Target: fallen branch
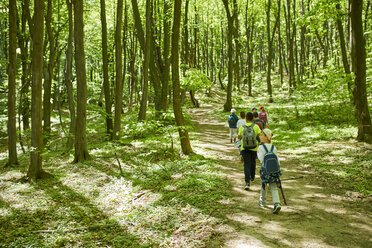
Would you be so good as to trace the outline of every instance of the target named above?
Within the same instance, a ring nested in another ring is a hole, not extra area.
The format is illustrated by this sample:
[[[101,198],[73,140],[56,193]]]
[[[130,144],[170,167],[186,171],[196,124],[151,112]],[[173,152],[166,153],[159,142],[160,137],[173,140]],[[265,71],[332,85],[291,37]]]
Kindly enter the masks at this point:
[[[119,166],[120,172],[122,177],[124,177],[124,173],[123,173],[120,161],[116,153],[115,152],[115,156],[117,160]]]

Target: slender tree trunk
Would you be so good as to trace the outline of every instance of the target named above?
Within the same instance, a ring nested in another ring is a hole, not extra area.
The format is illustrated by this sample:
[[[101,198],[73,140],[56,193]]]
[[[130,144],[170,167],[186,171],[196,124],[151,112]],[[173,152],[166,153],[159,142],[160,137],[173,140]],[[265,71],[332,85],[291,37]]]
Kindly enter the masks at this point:
[[[358,132],[357,141],[363,141],[368,143],[372,143],[372,136],[371,119],[368,107],[368,104],[366,88],[366,58],[365,39],[363,33],[362,12],[363,0],[351,0],[351,62],[352,70],[354,73],[354,86],[353,90],[355,115],[358,125]]]
[[[105,100],[106,122],[106,131],[109,136],[112,137],[113,130],[112,109],[112,103],[110,89],[110,85],[108,71],[108,54],[107,49],[108,51],[107,42],[107,30],[106,13],[105,0],[101,0],[101,17],[102,39],[102,55],[103,69],[103,84]]]
[[[53,72],[55,63],[55,42],[52,28],[53,0],[48,0],[47,13],[46,18],[45,16],[46,22],[46,29],[48,37],[49,47],[49,59],[47,67],[47,74],[44,80],[44,84],[43,115],[43,122],[44,120],[43,127],[44,143],[46,143],[50,135],[51,127],[51,92],[53,76]]]
[[[84,33],[83,10],[83,0],[74,0],[74,30],[75,52],[76,75],[77,77],[77,118],[75,134],[75,146],[74,163],[82,162],[90,158],[87,148],[86,133],[86,115],[87,93],[86,70],[86,66],[84,46]]]
[[[289,85],[289,91],[291,92],[295,86],[294,69],[294,61],[293,42],[293,34],[292,36],[293,31],[291,31],[292,20],[291,15],[291,0],[287,0],[287,7],[286,18],[287,18],[286,22],[287,38],[287,43],[288,67],[288,71],[289,77],[288,81]]]
[[[170,7],[166,0],[164,0],[164,17],[165,17],[163,22],[164,30],[164,61],[164,65],[162,79],[162,83],[161,104],[161,109],[165,112],[168,106],[168,89],[170,73],[170,60],[169,56],[170,50],[170,22],[169,17]]]
[[[22,75],[21,79],[22,83],[22,87],[20,91],[20,97],[22,100],[19,107],[22,115],[23,129],[27,131],[30,127],[29,119],[30,115],[30,105],[28,96],[30,84],[30,63],[28,62],[29,58],[28,49],[29,38],[26,34],[27,13],[29,12],[29,1],[24,1],[22,4],[22,20],[21,29],[22,33],[20,34],[18,39],[20,44],[21,55],[22,65]]]
[[[43,49],[44,23],[44,0],[34,0],[34,13],[32,29],[32,40],[33,44],[32,55],[32,93],[31,116],[31,141],[30,164],[27,175],[32,182],[43,177],[44,173],[42,169],[42,157],[41,155],[43,150],[42,135],[42,83]]]
[[[238,16],[239,14],[237,0],[233,0],[233,10],[234,8],[233,20],[235,24],[234,27],[234,39],[235,49],[235,53],[234,74],[235,84],[238,89],[240,89],[240,80],[241,82],[240,73],[240,43],[239,38],[240,40],[239,27],[239,20]]]
[[[122,32],[123,14],[123,0],[117,0],[117,18],[116,22],[115,41],[115,45],[116,75],[116,79],[115,83],[116,87],[115,102],[114,128],[113,130],[112,139],[116,140],[119,139],[121,130],[121,119],[123,90],[122,79],[122,40],[121,36]]]
[[[154,56],[153,51],[155,51],[155,45],[153,40],[151,43],[150,62],[149,66],[150,70],[151,80],[153,84],[155,95],[155,108],[157,111],[160,110],[161,90],[161,84],[159,68],[161,63],[158,61],[161,59],[155,60]],[[133,17],[136,29],[136,34],[138,38],[142,52],[145,54],[146,45],[145,36],[142,25],[140,13],[139,12],[137,0],[131,0],[132,4],[133,13]]]
[[[9,53],[8,76],[8,157],[9,155],[7,165],[9,166],[18,164],[16,144],[17,143],[16,120],[16,59],[17,37],[17,11],[16,0],[9,0]]]
[[[146,118],[146,113],[148,97],[148,84],[149,66],[150,62],[151,44],[151,2],[150,0],[146,0],[146,21],[145,34],[146,32],[145,43],[144,57],[143,68],[143,80],[142,95],[139,114],[138,120],[145,120]]]
[[[184,118],[182,111],[180,95],[179,67],[179,45],[181,10],[181,0],[174,0],[174,8],[172,36],[172,70],[173,92],[173,105],[176,122],[179,129],[178,128],[181,143],[181,147],[183,154],[187,155],[193,152],[191,146],[189,137]]]
[[[338,4],[336,4],[337,14],[337,27],[339,35],[340,45],[342,57],[343,66],[344,68],[345,74],[349,75],[351,73],[350,71],[350,67],[348,59],[346,50],[345,39],[342,22],[341,21],[342,16],[341,11],[340,5]],[[352,82],[350,81],[348,81],[348,89],[350,93],[350,100],[353,101],[352,92]]]
[[[64,82],[66,86],[67,92],[68,101],[70,117],[70,124],[66,146],[66,153],[70,151],[73,148],[74,142],[76,123],[76,115],[73,91],[72,78],[72,74],[73,40],[73,20],[72,11],[73,13],[72,2],[69,0],[65,0],[68,8],[68,14],[69,18],[68,22],[69,24],[68,45],[67,43],[66,58],[64,76]]]
[[[228,4],[228,0],[223,0],[227,17],[228,23],[227,39],[228,43],[228,82],[227,93],[227,97],[226,101],[224,105],[224,111],[228,113],[231,109],[232,105],[232,93],[233,73],[233,43],[232,39],[233,35],[233,18],[230,13],[229,5]]]

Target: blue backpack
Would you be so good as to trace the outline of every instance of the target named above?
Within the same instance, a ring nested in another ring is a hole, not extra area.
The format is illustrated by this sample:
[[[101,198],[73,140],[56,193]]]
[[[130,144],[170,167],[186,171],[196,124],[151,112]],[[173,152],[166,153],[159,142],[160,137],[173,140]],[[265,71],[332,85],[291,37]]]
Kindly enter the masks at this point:
[[[234,115],[230,114],[232,115],[229,115],[228,120],[229,125],[231,126],[235,126],[237,122],[237,121]]]
[[[280,172],[280,167],[277,155],[273,152],[274,150],[274,145],[272,145],[271,149],[269,152],[265,144],[263,144],[264,150],[265,148],[266,153],[264,156],[264,157],[261,170],[261,174],[266,177],[279,177],[281,173]]]

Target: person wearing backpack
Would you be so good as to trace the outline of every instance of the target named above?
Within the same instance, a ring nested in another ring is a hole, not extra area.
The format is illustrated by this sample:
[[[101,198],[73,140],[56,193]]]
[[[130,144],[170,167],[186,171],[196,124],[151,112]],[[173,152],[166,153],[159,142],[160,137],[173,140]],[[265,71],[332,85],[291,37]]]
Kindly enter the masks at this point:
[[[265,123],[264,128],[269,127],[268,120],[268,115],[266,111],[265,110],[264,106],[260,106],[260,111],[258,115],[259,115],[259,119],[261,119],[264,123],[264,125]]]
[[[257,112],[253,112],[253,116],[254,118],[252,122],[256,124],[260,127],[261,131],[263,130],[265,124],[264,123],[261,119],[258,118],[258,114]]]
[[[259,206],[264,207],[266,204],[266,193],[265,186],[268,184],[271,190],[273,205],[274,203],[274,207],[272,211],[273,214],[277,214],[281,209],[281,205],[278,190],[277,184],[281,185],[280,184],[280,177],[282,174],[280,170],[280,164],[279,160],[277,156],[277,150],[275,146],[271,142],[272,133],[270,129],[265,128],[260,135],[260,137],[262,144],[258,147],[257,156],[261,163],[260,175],[262,183],[260,194]]]
[[[257,136],[261,131],[257,124],[252,123],[253,117],[253,112],[246,112],[246,124],[239,128],[238,137],[241,141],[240,153],[243,158],[244,163],[245,185],[244,189],[249,190],[251,180],[253,182],[255,177],[256,163],[257,151],[258,145]]]
[[[235,115],[236,111],[235,109],[231,109],[231,113],[228,118],[229,129],[230,131],[230,143],[234,142],[236,141],[237,131],[237,123],[239,119],[237,115],[236,114]]]

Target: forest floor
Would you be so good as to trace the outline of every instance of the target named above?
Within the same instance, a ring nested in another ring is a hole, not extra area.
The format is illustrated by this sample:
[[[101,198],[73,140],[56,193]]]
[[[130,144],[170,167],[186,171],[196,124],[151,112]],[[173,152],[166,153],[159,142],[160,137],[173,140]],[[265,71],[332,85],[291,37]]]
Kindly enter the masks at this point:
[[[281,164],[283,189],[288,205],[284,205],[281,196],[282,208],[279,214],[275,215],[271,213],[272,207],[271,192],[267,192],[267,207],[263,208],[258,205],[261,184],[259,176],[260,163],[257,159],[256,178],[248,191],[243,190],[244,182],[243,162],[241,162],[239,152],[229,141],[227,123],[217,120],[209,115],[218,108],[212,104],[206,104],[201,108],[189,110],[192,118],[196,123],[196,132],[199,133],[198,142],[194,148],[195,152],[204,156],[218,158],[223,175],[229,183],[232,200],[217,203],[223,206],[215,216],[222,221],[215,228],[215,234],[205,247],[320,247],[372,247],[372,202],[370,196],[364,196],[356,192],[344,190],[339,181],[330,181],[318,173],[316,169],[303,163],[297,154],[313,152],[309,147],[303,147],[296,149],[279,149],[279,157]],[[334,149],[345,144],[335,142],[327,144],[321,143],[321,149]],[[319,156],[315,151],[313,156]],[[273,141],[275,145],[275,132]]]

